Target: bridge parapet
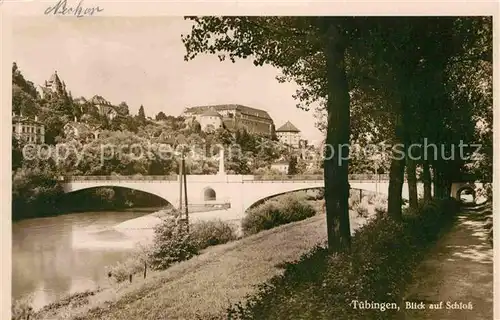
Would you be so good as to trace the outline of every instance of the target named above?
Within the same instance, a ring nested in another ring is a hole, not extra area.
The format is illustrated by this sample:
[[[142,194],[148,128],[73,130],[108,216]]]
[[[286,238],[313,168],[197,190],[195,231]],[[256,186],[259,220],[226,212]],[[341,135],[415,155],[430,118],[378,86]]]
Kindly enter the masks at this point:
[[[282,182],[291,181],[324,181],[324,175],[257,175],[253,177],[252,181],[278,181]],[[381,181],[389,181],[389,175],[383,174],[352,174],[348,176],[349,181],[357,181],[361,182],[366,181],[366,182]]]
[[[317,181],[324,181],[324,175],[188,175],[186,180],[194,182],[263,182],[267,181],[280,182]],[[159,182],[164,181],[179,181],[179,175],[128,175],[124,176],[120,175],[102,176],[94,175],[96,176],[67,176],[58,178],[62,182],[69,182],[84,181],[86,182],[109,181],[123,182],[130,181]],[[389,181],[389,175],[375,174],[351,174],[348,181],[364,182],[385,181]]]
[[[139,175],[130,175],[122,176],[117,175],[107,176],[90,175],[88,176],[68,176],[60,177],[59,180],[64,182],[81,181],[175,181],[179,180],[178,175],[149,175],[145,176]]]

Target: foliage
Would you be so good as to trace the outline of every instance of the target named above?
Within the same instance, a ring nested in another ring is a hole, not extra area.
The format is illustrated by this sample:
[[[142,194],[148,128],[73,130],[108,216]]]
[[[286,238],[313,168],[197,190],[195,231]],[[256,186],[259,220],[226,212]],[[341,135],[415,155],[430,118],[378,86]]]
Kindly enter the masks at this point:
[[[145,265],[147,266],[146,261],[139,256],[132,256],[125,260],[117,262],[116,264],[112,266],[107,268],[108,270],[108,275],[114,279],[118,283],[129,280],[129,277],[134,275],[139,272],[144,271]]]
[[[354,206],[354,211],[359,215],[357,216],[363,217],[367,217],[368,215],[368,209],[365,203],[363,202],[361,202]]]
[[[12,179],[12,220],[22,219],[33,215],[38,216],[44,216],[56,210],[55,200],[63,194],[63,190],[56,180],[54,174],[53,168],[48,164],[42,164],[39,166],[30,167],[26,165],[13,172]]]
[[[144,123],[146,122],[146,118],[144,109],[143,105],[141,105],[138,112],[137,118],[140,123]]]
[[[420,260],[423,253],[439,236],[440,232],[450,225],[458,208],[454,202],[443,202],[423,207],[417,215],[405,216],[403,222],[397,222],[386,217],[381,217],[373,220],[357,232],[353,240],[351,253],[330,254],[324,249],[319,247],[305,255],[298,261],[287,265],[284,274],[275,277],[260,286],[258,293],[251,296],[245,301],[231,306],[228,310],[228,319],[336,319],[340,313],[343,319],[391,319],[401,315],[391,309],[381,313],[378,309],[355,309],[352,305],[352,300],[369,301],[400,302],[404,283],[410,279],[412,270]]]
[[[159,121],[166,120],[168,119],[166,115],[163,111],[161,111],[156,115],[155,120]]]
[[[267,201],[256,207],[249,209],[245,217],[242,222],[242,228],[245,235],[249,235],[281,225],[296,221],[303,220],[316,214],[315,210],[310,204],[306,203],[304,197],[299,197],[296,195],[285,195]]]
[[[197,223],[190,226],[190,236],[195,245],[198,250],[204,249],[210,246],[226,243],[233,240],[237,239],[236,231],[234,226],[230,224],[219,219],[220,220],[201,221]]]
[[[25,298],[13,301],[11,308],[11,319],[14,320],[23,320],[28,319],[32,316],[34,315],[34,311],[32,307],[31,308],[33,297],[31,296]]]
[[[195,244],[187,231],[186,224],[174,217],[166,219],[160,224],[155,227],[154,234],[155,232],[153,245],[149,253],[148,261],[153,269],[161,270],[167,268],[174,263],[180,261],[187,260],[197,254],[198,250]]]
[[[380,217],[385,215],[387,210],[387,206],[386,201],[384,201],[379,198],[380,199],[377,199],[375,203],[374,210],[376,214],[377,217]]]

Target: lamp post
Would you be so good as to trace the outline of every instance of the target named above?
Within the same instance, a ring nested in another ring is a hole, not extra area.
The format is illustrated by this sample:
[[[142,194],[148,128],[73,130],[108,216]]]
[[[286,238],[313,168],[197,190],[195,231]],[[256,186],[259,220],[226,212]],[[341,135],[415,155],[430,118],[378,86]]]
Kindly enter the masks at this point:
[[[185,153],[183,149],[181,151],[176,153],[176,155],[180,156],[179,167],[179,211],[182,215],[183,210],[185,215],[183,219],[186,224],[187,230],[189,233],[189,216],[188,207],[187,184],[187,177],[185,161]],[[184,206],[183,203],[183,192],[184,194]]]
[[[189,220],[188,205],[187,186],[187,176],[185,166],[184,150],[182,153],[181,159],[182,163],[183,178],[184,182],[184,197],[185,211],[185,215],[187,231],[189,232]]]

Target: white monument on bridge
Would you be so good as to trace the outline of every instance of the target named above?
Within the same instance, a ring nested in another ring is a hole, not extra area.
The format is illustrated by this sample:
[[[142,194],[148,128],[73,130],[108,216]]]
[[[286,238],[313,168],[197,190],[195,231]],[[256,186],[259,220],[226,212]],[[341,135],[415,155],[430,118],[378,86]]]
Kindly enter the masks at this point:
[[[225,171],[224,160],[224,149],[221,148],[220,152],[219,150],[219,168],[218,175],[226,175]]]

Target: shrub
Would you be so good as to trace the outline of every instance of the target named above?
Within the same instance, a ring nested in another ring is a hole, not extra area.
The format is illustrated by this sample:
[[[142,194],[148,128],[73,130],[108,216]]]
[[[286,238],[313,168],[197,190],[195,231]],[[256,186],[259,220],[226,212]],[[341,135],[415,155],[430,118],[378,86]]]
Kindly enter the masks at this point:
[[[242,222],[242,228],[245,235],[253,234],[263,230],[267,230],[286,223],[303,220],[316,214],[316,212],[312,206],[306,202],[304,198],[292,195],[288,195],[269,200],[258,206],[249,210]]]
[[[368,205],[369,203],[370,205],[375,203],[378,199],[378,195],[375,193],[369,193],[367,196],[368,201]]]
[[[359,203],[354,207],[354,211],[361,217],[367,217],[368,215],[368,209],[364,203]]]
[[[21,320],[28,319],[32,316],[34,315],[34,311],[31,305],[33,296],[29,296],[18,300],[14,300],[11,307],[11,313],[12,311],[11,318],[13,320]]]
[[[108,276],[112,277],[116,282],[122,282],[128,279],[130,275],[133,275],[139,272],[144,270],[144,266],[146,261],[139,256],[138,255],[134,255],[122,262],[119,262],[114,265],[107,268],[108,272]]]
[[[350,197],[348,201],[349,205],[349,210],[355,210],[355,209],[360,202],[359,197]]]
[[[402,222],[398,222],[386,217],[378,217],[362,227],[353,239],[350,253],[327,254],[326,250],[315,250],[297,262],[288,264],[284,273],[273,278],[260,286],[258,292],[250,297],[244,302],[231,306],[228,310],[228,318],[233,319],[338,319],[340,314],[343,319],[390,319],[397,315],[396,310],[356,309],[351,304],[353,300],[364,301],[379,301],[400,303],[403,293],[403,285],[410,279],[413,269],[421,259],[424,252],[445,228],[450,225],[457,210],[456,202],[444,201],[436,204],[422,206],[419,214],[411,215],[404,214]]]
[[[233,240],[237,239],[236,230],[234,226],[226,222],[219,220],[213,220],[211,221],[207,221],[199,222],[195,224],[190,227],[190,236],[194,244],[198,250],[200,250],[210,246],[226,243]]]
[[[376,214],[377,217],[381,217],[386,214],[387,205],[380,202],[377,202],[375,205],[374,210]]]
[[[192,240],[187,231],[186,225],[176,218],[169,218],[155,227],[153,244],[148,255],[150,265],[154,269],[166,269],[173,263],[189,259],[197,254],[196,244]]]

